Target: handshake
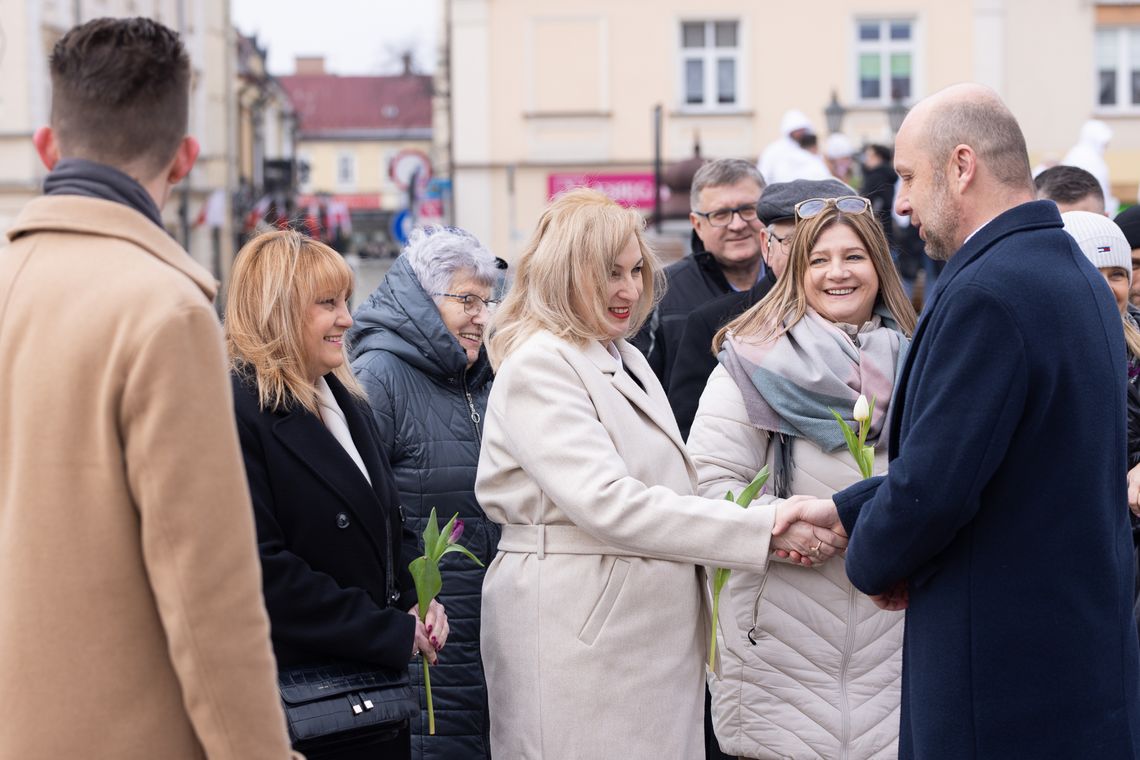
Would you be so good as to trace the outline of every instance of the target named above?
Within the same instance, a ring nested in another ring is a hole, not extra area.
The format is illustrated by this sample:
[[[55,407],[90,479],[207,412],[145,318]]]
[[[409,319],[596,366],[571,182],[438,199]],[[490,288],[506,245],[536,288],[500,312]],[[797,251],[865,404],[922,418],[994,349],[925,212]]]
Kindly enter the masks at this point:
[[[824,561],[845,549],[848,542],[847,534],[839,519],[835,504],[832,500],[796,495],[785,500],[777,506],[772,534],[771,547],[777,556],[805,566]]]
[[[848,536],[839,518],[835,504],[832,500],[798,495],[794,495],[777,506],[772,532],[771,547],[776,556],[809,567],[816,563],[820,563],[845,550],[848,543]],[[909,600],[906,582],[901,581],[882,594],[870,594],[869,598],[884,610],[896,611],[906,609]]]

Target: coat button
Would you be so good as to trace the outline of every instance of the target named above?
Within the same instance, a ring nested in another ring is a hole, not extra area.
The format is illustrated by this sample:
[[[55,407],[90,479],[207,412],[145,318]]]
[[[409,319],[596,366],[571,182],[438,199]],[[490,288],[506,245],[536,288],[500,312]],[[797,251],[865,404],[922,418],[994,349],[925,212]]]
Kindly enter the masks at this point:
[[[350,521],[346,513],[341,512],[337,514],[336,521],[337,527],[343,529],[348,528],[350,524]]]

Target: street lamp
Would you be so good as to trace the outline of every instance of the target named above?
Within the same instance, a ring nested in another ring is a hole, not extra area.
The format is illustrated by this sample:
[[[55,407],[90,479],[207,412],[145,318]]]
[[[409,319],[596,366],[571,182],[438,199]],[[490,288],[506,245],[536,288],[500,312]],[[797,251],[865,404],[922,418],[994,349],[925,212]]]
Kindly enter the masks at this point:
[[[827,105],[824,110],[825,117],[828,129],[830,133],[837,133],[841,131],[842,127],[842,123],[846,113],[846,109],[838,101],[836,92],[832,89],[830,102]]]
[[[901,98],[895,97],[891,104],[886,110],[890,128],[893,135],[897,134],[909,110],[902,102]]]

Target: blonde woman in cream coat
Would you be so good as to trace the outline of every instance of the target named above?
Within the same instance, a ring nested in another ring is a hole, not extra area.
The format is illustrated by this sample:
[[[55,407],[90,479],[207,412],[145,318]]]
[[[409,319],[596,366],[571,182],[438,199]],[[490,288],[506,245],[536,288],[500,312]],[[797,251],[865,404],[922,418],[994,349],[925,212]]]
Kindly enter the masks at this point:
[[[874,472],[882,475],[887,463],[885,440],[877,438],[887,415],[894,382],[916,319],[892,265],[882,229],[860,198],[800,203],[816,215],[797,223],[785,273],[768,296],[717,335],[720,360],[701,398],[687,445],[698,467],[701,494],[716,498],[730,489],[738,493],[759,468],[769,464],[774,474],[767,492],[827,497],[862,478],[827,407],[835,407],[851,423],[853,403],[860,393],[878,396],[868,443],[877,442]],[[718,641],[722,667],[710,680],[714,728],[722,751],[745,759],[822,758],[829,760],[884,760],[898,757],[903,612],[885,612],[849,583],[842,556],[806,567],[775,560],[760,572],[733,572],[720,595]],[[766,509],[777,500],[768,495],[747,511]]]
[[[773,511],[747,512],[722,501],[695,497],[696,476],[663,391],[642,355],[624,340],[652,308],[658,266],[641,238],[641,218],[592,190],[577,190],[554,200],[516,266],[516,282],[493,321],[489,350],[498,373],[489,401],[476,487],[477,498],[490,518],[504,525],[499,550],[484,579],[481,645],[488,686],[493,757],[520,759],[688,760],[703,756],[702,701],[709,618],[701,565],[718,565],[762,573],[771,551],[783,547],[805,552],[822,541],[825,553],[845,544],[840,537],[804,524],[773,540]]]

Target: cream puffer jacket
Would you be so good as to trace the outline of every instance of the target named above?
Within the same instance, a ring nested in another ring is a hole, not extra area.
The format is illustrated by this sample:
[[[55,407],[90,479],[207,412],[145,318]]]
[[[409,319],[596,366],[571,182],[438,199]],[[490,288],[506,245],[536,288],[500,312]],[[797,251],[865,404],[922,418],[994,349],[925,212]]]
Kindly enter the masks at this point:
[[[897,757],[904,613],[882,611],[847,581],[842,555],[820,565],[808,568],[773,559],[762,574],[734,570],[721,594],[719,613],[720,676],[710,675],[715,731],[723,752],[746,758],[824,758],[828,760],[859,760]],[[748,424],[741,392],[723,367],[716,367],[704,392],[687,444],[698,469],[701,496],[722,497],[728,489],[738,494],[764,464],[773,465],[769,434]],[[857,481],[861,475],[847,450],[828,455],[807,439],[793,439],[791,493],[825,497]],[[886,451],[876,452],[875,473],[886,472]],[[772,497],[763,497],[753,505],[773,503]]]

